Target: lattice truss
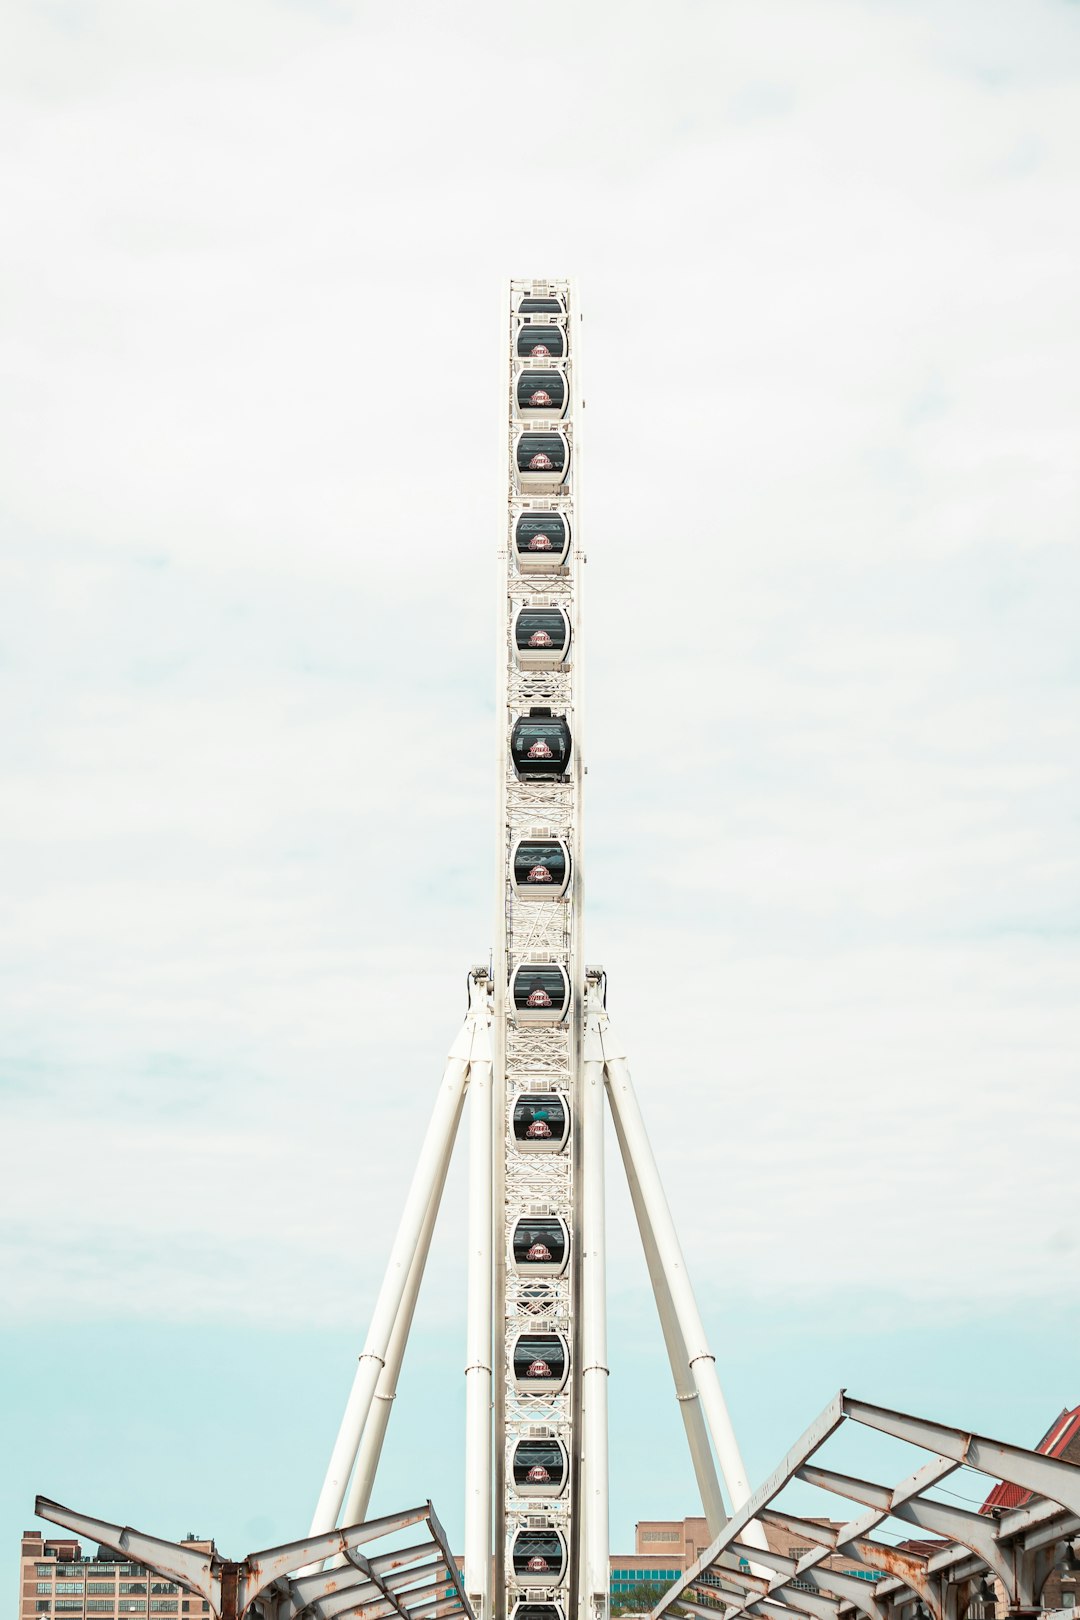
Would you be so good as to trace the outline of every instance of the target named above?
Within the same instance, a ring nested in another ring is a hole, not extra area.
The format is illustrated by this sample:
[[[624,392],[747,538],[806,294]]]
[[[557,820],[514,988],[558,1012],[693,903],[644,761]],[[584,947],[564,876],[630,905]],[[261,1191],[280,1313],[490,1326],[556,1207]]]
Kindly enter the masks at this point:
[[[760,1616],[770,1620],[977,1620],[998,1615],[1039,1613],[1053,1572],[1080,1573],[1080,1464],[854,1399],[841,1390],[698,1560],[671,1588],[653,1612],[653,1620],[671,1613],[713,1620]],[[876,1432],[912,1447],[913,1470],[893,1485],[824,1467],[818,1454],[827,1443],[850,1438],[855,1430]],[[794,1485],[805,1504],[808,1486],[824,1494],[818,1514],[791,1511],[782,1501]],[[1053,1429],[1044,1442],[1052,1450]]]
[[[503,1295],[494,1312],[502,1332],[502,1410],[496,1412],[496,1443],[504,1453],[505,1494],[496,1514],[502,1525],[503,1590],[495,1601],[506,1613],[523,1593],[513,1577],[513,1549],[519,1531],[547,1523],[569,1528],[574,1490],[569,1470],[560,1496],[540,1500],[516,1494],[512,1463],[516,1444],[539,1431],[557,1434],[574,1453],[576,1369],[571,1368],[562,1389],[525,1393],[514,1380],[514,1347],[522,1331],[561,1334],[572,1359],[572,1310],[578,1261],[575,1249],[575,1191],[572,1153],[523,1153],[512,1128],[514,1100],[520,1094],[556,1089],[573,1119],[576,1108],[573,1044],[570,1025],[515,1023],[512,1001],[508,1000],[504,1047],[502,1130]],[[575,588],[577,570],[574,551],[559,568],[531,574],[518,568],[515,535],[521,516],[558,515],[569,528],[575,546],[573,411],[574,341],[571,289],[567,283],[513,283],[508,350],[507,569],[504,618],[506,726],[537,708],[565,718],[576,740],[574,676],[577,633]],[[581,964],[574,962],[574,901],[580,855],[577,770],[560,779],[531,780],[519,777],[508,752],[503,784],[505,957],[495,970],[509,986],[519,965],[548,963],[563,966],[575,991],[571,1022],[580,1020]],[[568,398],[566,413],[522,424],[515,397],[521,317],[514,314],[523,295],[554,296],[562,303],[563,367]],[[510,871],[517,840],[532,837],[560,839],[571,853],[571,882],[565,897],[549,901],[516,896]],[[528,669],[519,664],[514,643],[514,620],[520,608],[557,607],[566,613],[572,630],[568,654],[556,668]],[[531,1277],[514,1266],[513,1235],[520,1218],[541,1213],[561,1218],[571,1241],[565,1266],[558,1276]],[[515,456],[516,436],[523,426],[539,430],[558,428],[570,446],[570,474],[552,491],[521,489]],[[568,1559],[558,1582],[536,1581],[546,1598],[565,1600],[571,1573]]]

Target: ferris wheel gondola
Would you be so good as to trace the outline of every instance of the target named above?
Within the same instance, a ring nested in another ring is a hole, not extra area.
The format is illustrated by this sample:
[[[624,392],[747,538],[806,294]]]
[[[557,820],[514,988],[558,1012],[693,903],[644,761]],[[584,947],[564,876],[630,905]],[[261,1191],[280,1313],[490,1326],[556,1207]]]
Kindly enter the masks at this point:
[[[525,603],[516,610],[512,625],[512,636],[516,660],[521,669],[552,669],[566,666],[569,660],[571,637],[570,619],[565,609],[560,606],[540,607]]]
[[[566,480],[570,463],[570,447],[566,432],[558,431],[526,429],[518,435],[515,448],[515,461],[519,487],[524,490],[556,488]]]
[[[518,375],[515,390],[516,413],[521,419],[539,418],[558,419],[566,415],[569,399],[566,374],[561,368],[544,366],[524,367]]]
[[[518,570],[523,574],[538,573],[555,573],[565,566],[569,552],[571,540],[570,526],[566,517],[560,513],[525,511],[518,518],[515,525],[514,543]]]
[[[514,1448],[511,1461],[511,1471],[517,1495],[528,1497],[558,1497],[564,1489],[569,1473],[567,1451],[564,1443],[549,1431],[549,1438],[530,1438],[519,1441]]]
[[[519,1218],[513,1230],[511,1241],[511,1254],[515,1271],[531,1276],[559,1276],[565,1269],[568,1261],[570,1244],[567,1222],[558,1214],[524,1215]]]
[[[515,1387],[522,1393],[554,1392],[561,1389],[566,1381],[569,1368],[569,1352],[566,1339],[561,1333],[526,1331],[518,1335],[514,1343],[511,1357]]]
[[[567,1549],[565,1537],[562,1531],[553,1526],[548,1528],[531,1528],[518,1531],[513,1540],[512,1565],[515,1578],[520,1585],[535,1586],[557,1586],[561,1583],[567,1560]]]
[[[568,844],[562,839],[533,835],[519,839],[513,846],[510,855],[510,882],[516,900],[545,901],[561,899],[568,891],[571,874],[571,865]]]
[[[551,359],[562,359],[566,352],[566,337],[562,326],[549,319],[539,317],[526,319],[519,325],[516,340],[516,356],[521,359],[545,362]]]
[[[516,1146],[520,1152],[540,1153],[560,1152],[565,1146],[570,1134],[570,1114],[565,1099],[557,1092],[524,1092],[515,1097],[512,1109],[512,1127]]]

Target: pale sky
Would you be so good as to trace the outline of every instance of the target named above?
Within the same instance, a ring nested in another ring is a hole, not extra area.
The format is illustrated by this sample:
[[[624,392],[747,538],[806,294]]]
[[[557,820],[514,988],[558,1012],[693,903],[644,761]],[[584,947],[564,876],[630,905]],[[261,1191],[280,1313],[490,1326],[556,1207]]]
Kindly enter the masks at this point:
[[[13,1553],[38,1491],[169,1536],[212,1533],[231,1556],[306,1528],[445,1053],[463,1016],[465,970],[489,953],[492,913],[494,556],[499,527],[499,297],[508,275],[576,274],[585,314],[589,960],[602,963],[752,1476],[759,1479],[837,1388],[1028,1443],[1080,1396],[1077,1010],[1080,6],[1067,0],[728,0],[379,7],[356,0],[10,0],[0,21],[3,389],[0,399],[1,986],[4,1446],[0,1533]],[[696,1511],[631,1214],[610,1159],[613,1547],[629,1548],[635,1518]],[[461,1538],[464,1167],[456,1164],[373,1508],[383,1512],[427,1497]]]

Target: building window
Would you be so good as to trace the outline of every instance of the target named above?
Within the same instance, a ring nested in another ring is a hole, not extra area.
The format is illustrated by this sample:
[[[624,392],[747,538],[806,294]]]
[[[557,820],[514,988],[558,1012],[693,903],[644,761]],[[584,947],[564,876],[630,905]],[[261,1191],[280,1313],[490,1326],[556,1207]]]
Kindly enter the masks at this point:
[[[122,1594],[132,1594],[145,1595],[147,1589],[145,1582],[125,1582],[121,1581],[119,1589]]]
[[[81,1581],[57,1581],[55,1588],[56,1593],[76,1594],[77,1593],[81,1594],[84,1589],[84,1583]]]
[[[81,1599],[58,1599],[55,1604],[55,1608],[57,1612],[64,1611],[82,1613],[83,1609],[83,1603]]]
[[[56,1573],[58,1577],[82,1575],[84,1572],[84,1566],[77,1563],[75,1564],[58,1564],[56,1567]]]
[[[87,1610],[92,1612],[105,1613],[111,1614],[115,1608],[115,1599],[110,1599],[106,1600],[102,1599],[90,1599],[87,1603]]]
[[[178,1604],[176,1600],[168,1600],[166,1599],[158,1600],[150,1599],[150,1613],[157,1613],[176,1614],[178,1611]]]
[[[146,1600],[142,1599],[120,1598],[118,1605],[119,1612],[128,1614],[135,1613],[146,1613]]]
[[[35,1604],[36,1613],[47,1613],[51,1606],[49,1600],[44,1600],[38,1599]]]
[[[54,1568],[53,1564],[41,1563],[35,1564],[35,1574],[38,1576],[49,1576],[53,1574]]]
[[[87,1589],[88,1593],[97,1594],[115,1594],[116,1589],[115,1582],[110,1581],[90,1580],[87,1584]]]
[[[39,1581],[36,1586],[36,1590],[38,1594],[51,1594],[52,1590],[52,1586],[50,1582],[46,1581]]]
[[[151,1593],[156,1595],[169,1594],[175,1594],[179,1589],[175,1583],[154,1582],[150,1587]]]
[[[190,1609],[190,1601],[185,1599],[181,1604],[181,1612],[185,1614],[189,1613]]]
[[[660,1542],[667,1543],[678,1542],[682,1539],[681,1534],[678,1530],[670,1529],[662,1530],[646,1530],[641,1533],[641,1542],[646,1543],[656,1543]]]
[[[101,1576],[115,1575],[117,1572],[117,1565],[103,1562],[101,1563],[95,1563],[89,1571],[90,1574]]]

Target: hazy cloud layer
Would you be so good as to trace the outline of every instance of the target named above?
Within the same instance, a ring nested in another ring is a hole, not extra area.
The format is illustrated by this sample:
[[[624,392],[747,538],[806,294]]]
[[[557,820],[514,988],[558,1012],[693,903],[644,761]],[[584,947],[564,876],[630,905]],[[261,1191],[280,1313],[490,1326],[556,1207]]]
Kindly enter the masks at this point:
[[[0,273],[8,384],[0,404],[0,660],[5,743],[0,818],[6,870],[0,927],[7,1310],[28,1323],[96,1316],[263,1321],[301,1303],[305,1322],[362,1329],[444,1054],[464,1009],[463,976],[491,937],[493,555],[498,527],[498,297],[506,274],[576,272],[586,313],[589,959],[604,961],[693,1272],[716,1323],[727,1297],[862,1323],[851,1279],[870,1279],[906,1318],[969,1323],[994,1308],[1051,1309],[1076,1295],[1077,653],[1077,185],[1080,180],[1080,10],[1063,3],[743,3],[460,8],[348,4],[57,4],[8,7],[1,182],[10,248]],[[620,1321],[641,1278],[612,1161],[613,1284]],[[425,1335],[457,1300],[458,1196],[445,1224]]]

